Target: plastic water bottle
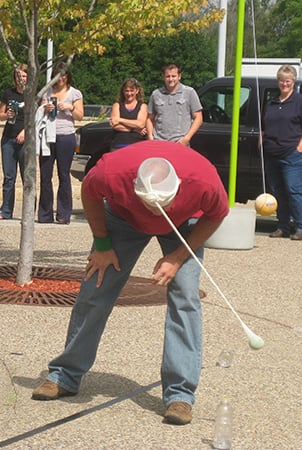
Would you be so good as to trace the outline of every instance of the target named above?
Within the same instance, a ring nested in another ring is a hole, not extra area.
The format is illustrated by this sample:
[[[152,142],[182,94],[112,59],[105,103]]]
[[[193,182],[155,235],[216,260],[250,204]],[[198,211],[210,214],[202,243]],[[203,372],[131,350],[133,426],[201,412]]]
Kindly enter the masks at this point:
[[[11,124],[15,124],[17,115],[18,113],[18,102],[14,100],[10,100],[8,101],[7,110],[13,111],[13,115],[9,120],[8,118],[8,123]]]
[[[50,96],[50,100],[49,103],[52,103],[54,105],[54,109],[49,113],[52,118],[55,118],[57,115],[57,97],[52,96],[51,98]]]
[[[228,450],[231,448],[232,436],[232,408],[228,399],[224,398],[218,406],[216,413],[214,432],[213,445],[212,445],[214,449],[224,450]]]
[[[217,365],[219,365],[221,367],[227,368],[231,366],[232,361],[233,357],[233,352],[229,350],[223,349],[218,358]]]

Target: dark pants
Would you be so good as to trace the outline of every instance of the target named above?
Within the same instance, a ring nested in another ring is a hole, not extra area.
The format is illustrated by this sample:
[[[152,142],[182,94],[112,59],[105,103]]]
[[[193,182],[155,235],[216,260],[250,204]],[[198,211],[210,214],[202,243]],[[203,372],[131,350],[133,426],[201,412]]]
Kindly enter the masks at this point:
[[[272,194],[276,197],[278,204],[277,216],[279,222],[278,227],[284,231],[290,232],[290,226],[291,218],[295,221],[296,231],[302,231],[302,153],[295,150],[289,155],[279,159],[271,157],[266,157],[266,170],[268,181]]]
[[[23,144],[18,144],[15,138],[11,138],[3,137],[1,142],[2,156],[3,182],[3,199],[1,209],[1,215],[6,219],[11,219],[13,214],[14,205],[15,199],[15,184],[17,175],[18,165],[19,164],[20,173],[23,183],[24,175],[24,149]]]
[[[56,160],[59,183],[57,195],[57,199],[56,220],[62,220],[69,223],[72,211],[72,190],[71,185],[70,170],[76,145],[75,134],[69,135],[56,135],[56,144],[51,144],[51,156],[40,156],[39,160],[40,168],[40,195],[38,213],[38,222],[51,223],[54,221],[54,211],[53,207],[54,199],[53,186],[52,182],[54,163]]]

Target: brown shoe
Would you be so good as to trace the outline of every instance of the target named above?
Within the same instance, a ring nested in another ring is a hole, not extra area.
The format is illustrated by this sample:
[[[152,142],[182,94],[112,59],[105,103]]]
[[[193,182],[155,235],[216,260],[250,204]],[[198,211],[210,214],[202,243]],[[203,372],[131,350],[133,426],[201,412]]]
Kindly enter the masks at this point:
[[[69,391],[68,391],[61,387],[57,384],[51,381],[47,380],[46,380],[32,392],[32,399],[35,400],[41,400],[45,401],[50,400],[54,400],[64,396],[72,396],[77,394]]]
[[[290,233],[286,231],[280,230],[282,229],[277,229],[276,231],[272,232],[269,236],[269,237],[274,238],[288,238],[290,235]]]
[[[168,407],[164,415],[164,416],[167,421],[167,422],[172,423],[178,425],[184,425],[190,423],[192,419],[192,408],[190,404],[183,402],[172,402]]]
[[[302,231],[296,231],[290,238],[293,240],[302,240]]]

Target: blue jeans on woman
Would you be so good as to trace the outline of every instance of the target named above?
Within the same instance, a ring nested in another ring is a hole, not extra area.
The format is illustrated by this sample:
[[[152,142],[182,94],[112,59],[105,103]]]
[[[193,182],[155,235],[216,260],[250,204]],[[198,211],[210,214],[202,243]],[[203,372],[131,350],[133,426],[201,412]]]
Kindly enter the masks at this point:
[[[287,156],[279,159],[274,157],[266,156],[266,172],[269,185],[272,193],[276,198],[278,202],[277,216],[279,223],[278,227],[285,232],[290,232],[290,227],[291,219],[293,219],[296,227],[296,231],[302,231],[302,153],[295,150]]]
[[[19,164],[20,176],[21,174],[22,184],[24,180],[24,148],[23,144],[18,144],[15,138],[8,138],[3,136],[1,141],[2,159],[2,166],[4,179],[3,180],[3,199],[1,209],[1,214],[4,219],[12,219],[15,200],[15,184]]]
[[[76,139],[74,134],[69,135],[56,135],[56,144],[50,144],[51,150],[50,156],[39,156],[40,170],[40,195],[38,213],[38,221],[42,223],[54,223],[54,196],[52,180],[55,160],[56,162],[59,181],[59,185],[57,195],[57,201],[56,220],[69,223],[72,212],[72,190],[70,174],[70,170],[74,153],[76,146]]]
[[[82,281],[81,289],[71,315],[64,352],[49,363],[49,373],[47,379],[74,393],[78,392],[82,376],[90,369],[94,362],[98,346],[108,318],[119,295],[140,255],[149,242],[152,236],[137,231],[116,215],[107,206],[106,221],[108,231],[119,260],[121,271],[117,271],[111,266],[107,267],[101,287],[96,288],[97,273],[88,281]],[[179,401],[193,404],[195,400],[194,394],[199,381],[201,366],[202,341],[201,336],[201,304],[199,290],[201,268],[193,258],[189,257],[180,268],[172,281],[167,288],[167,306],[164,345],[161,372],[164,405],[168,406],[172,401]],[[180,241],[174,232],[168,234],[156,236],[164,255],[171,253],[180,245]],[[183,236],[187,236],[196,220],[192,219],[182,225],[179,229]],[[195,252],[199,259],[203,259],[203,246]]]

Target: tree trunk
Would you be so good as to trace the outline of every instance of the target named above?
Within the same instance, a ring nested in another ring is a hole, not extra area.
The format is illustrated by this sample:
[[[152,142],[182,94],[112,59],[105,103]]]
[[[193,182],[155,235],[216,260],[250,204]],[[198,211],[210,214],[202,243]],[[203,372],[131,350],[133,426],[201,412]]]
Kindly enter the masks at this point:
[[[28,73],[27,82],[24,88],[24,113],[24,128],[25,132],[24,155],[24,176],[23,195],[20,249],[16,281],[17,284],[21,285],[30,283],[32,276],[32,270],[34,250],[34,224],[36,196],[36,137],[35,116],[38,104],[38,99],[36,99],[36,94],[40,71],[38,59],[38,39],[37,41],[38,6],[35,0],[29,12],[28,29],[29,34],[28,45]],[[21,3],[21,8],[25,6]]]
[[[25,123],[26,137],[24,147],[25,167],[23,193],[22,218],[20,248],[16,283],[21,285],[29,283],[31,280],[34,249],[34,222],[35,214],[36,192],[36,160],[35,137],[35,107],[30,107],[25,116]]]

